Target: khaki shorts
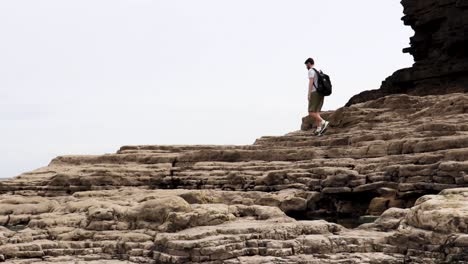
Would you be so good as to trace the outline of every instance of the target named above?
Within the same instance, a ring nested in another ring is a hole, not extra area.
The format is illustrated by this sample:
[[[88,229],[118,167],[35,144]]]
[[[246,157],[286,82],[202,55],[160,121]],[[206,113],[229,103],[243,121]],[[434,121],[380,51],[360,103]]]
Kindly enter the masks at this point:
[[[324,101],[324,97],[319,94],[315,91],[313,92],[312,92],[309,99],[308,110],[310,112],[320,112]]]

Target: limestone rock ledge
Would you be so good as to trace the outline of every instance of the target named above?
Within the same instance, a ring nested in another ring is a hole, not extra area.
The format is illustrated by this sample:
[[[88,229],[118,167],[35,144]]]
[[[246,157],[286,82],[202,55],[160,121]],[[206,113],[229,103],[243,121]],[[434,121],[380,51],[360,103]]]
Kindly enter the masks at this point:
[[[22,219],[25,226],[9,225],[0,228],[0,258],[8,263],[34,263],[40,261],[47,263],[341,263],[462,263],[468,263],[468,188],[448,189],[437,195],[427,195],[418,199],[415,206],[409,209],[392,208],[386,211],[376,222],[351,229],[321,220],[308,221],[291,219],[275,206],[245,205],[252,201],[241,194],[236,203],[230,204],[208,203],[188,203],[185,198],[209,195],[223,195],[223,191],[179,190],[143,190],[128,187],[120,190],[78,192],[70,196],[51,197],[47,199],[37,196],[1,195],[2,215],[7,212],[16,221]]]
[[[468,263],[468,95],[461,93],[421,97],[406,95],[392,95],[330,112],[327,117],[332,125],[324,137],[314,137],[309,130],[292,132],[284,136],[259,138],[253,145],[235,146],[124,146],[117,153],[93,156],[64,156],[56,158],[47,166],[0,183],[0,261],[11,263],[143,263]],[[310,128],[310,121],[304,117],[302,128]]]

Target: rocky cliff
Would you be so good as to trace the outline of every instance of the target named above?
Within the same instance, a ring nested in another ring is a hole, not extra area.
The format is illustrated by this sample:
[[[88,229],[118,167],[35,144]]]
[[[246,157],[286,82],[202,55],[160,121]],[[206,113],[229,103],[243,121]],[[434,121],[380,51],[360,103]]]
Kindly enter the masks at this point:
[[[0,183],[0,259],[9,263],[33,263],[39,261],[48,263],[262,263],[468,263],[468,187],[468,166],[468,94],[454,94],[421,97],[405,95],[389,96],[343,108],[327,114],[333,125],[324,137],[314,137],[310,131],[297,131],[284,136],[259,138],[253,145],[239,146],[124,146],[117,153],[95,156],[65,156],[56,158],[47,166]],[[303,127],[308,127],[309,120],[305,117]]]
[[[406,25],[411,26],[415,33],[410,42],[410,47],[402,50],[413,55],[415,62],[413,67],[399,70],[385,80],[380,89],[363,92],[351,98],[346,106],[375,99],[386,95],[404,93],[414,95],[445,94],[452,92],[468,92],[468,1],[464,0],[402,0],[405,15],[402,19]]]
[[[415,67],[398,71],[384,82],[381,89],[362,93],[352,98],[348,106],[324,114],[332,124],[325,137],[312,136],[310,119],[304,117],[301,130],[283,136],[259,138],[253,145],[233,146],[124,146],[114,154],[91,156],[64,156],[55,158],[48,166],[0,182],[0,261],[7,263],[181,263],[238,264],[242,263],[377,264],[411,263],[415,264],[468,263],[468,132],[467,55],[467,1],[404,0],[405,23],[412,26],[416,32],[407,51],[415,57]]]

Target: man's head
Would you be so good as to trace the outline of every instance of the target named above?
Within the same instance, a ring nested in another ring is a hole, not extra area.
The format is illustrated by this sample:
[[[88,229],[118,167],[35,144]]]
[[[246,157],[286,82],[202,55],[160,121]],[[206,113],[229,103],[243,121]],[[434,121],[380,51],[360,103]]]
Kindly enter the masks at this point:
[[[314,65],[314,60],[312,58],[308,58],[305,62],[306,66],[308,70],[312,69]]]

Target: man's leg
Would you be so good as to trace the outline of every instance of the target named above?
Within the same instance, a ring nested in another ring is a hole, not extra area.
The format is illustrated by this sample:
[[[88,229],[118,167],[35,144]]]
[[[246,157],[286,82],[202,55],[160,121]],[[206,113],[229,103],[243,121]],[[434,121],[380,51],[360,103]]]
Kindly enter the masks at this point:
[[[309,112],[309,114],[314,120],[314,125],[315,123],[316,127],[319,127],[321,124],[323,119],[320,116],[318,112]]]
[[[319,126],[321,121],[321,119],[318,113],[319,112],[320,100],[319,96],[317,92],[312,92],[309,97],[309,102],[308,109],[309,114],[314,120],[314,124],[317,126]]]
[[[324,119],[320,116],[320,112],[322,108],[324,100],[324,98],[325,97],[321,96],[320,95],[317,109],[317,115],[320,120],[320,122],[323,122]]]
[[[318,122],[317,120],[317,122],[320,126],[321,125],[324,119],[320,116],[320,112],[317,112],[316,114]]]
[[[319,96],[318,99],[317,116],[317,117],[320,121],[320,125],[321,129],[319,133],[317,134],[322,134],[327,130],[329,123],[329,122],[325,120],[320,116],[320,112],[324,102],[324,96]]]
[[[320,125],[321,129],[319,133],[317,133],[321,135],[326,132],[327,128],[328,128],[329,122],[324,119],[321,117],[319,112],[318,111],[317,115],[321,120]]]
[[[313,118],[316,129],[315,130],[314,132],[317,136],[322,130],[322,120],[318,113],[319,112],[309,112],[309,115]]]
[[[312,92],[309,98],[309,114],[314,120],[315,121],[316,129],[315,133],[317,134],[321,134],[325,130],[328,125],[328,122],[323,119],[320,115],[320,112],[323,104],[324,98],[324,97],[320,95],[316,92]]]

